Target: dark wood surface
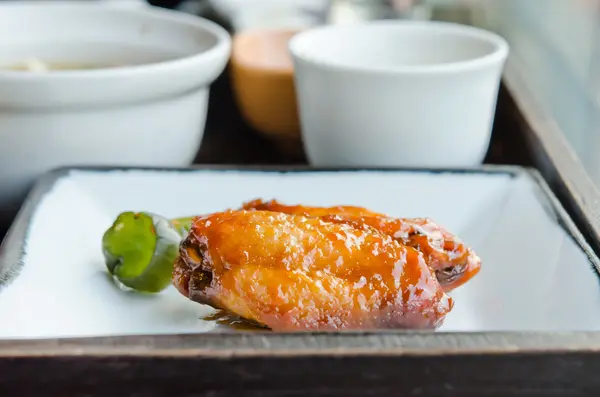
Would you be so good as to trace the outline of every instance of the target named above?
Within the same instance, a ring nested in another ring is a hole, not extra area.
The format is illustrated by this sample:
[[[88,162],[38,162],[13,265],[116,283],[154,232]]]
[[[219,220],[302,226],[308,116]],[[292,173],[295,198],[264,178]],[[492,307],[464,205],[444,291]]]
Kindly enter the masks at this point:
[[[198,356],[181,359],[168,357],[135,359],[128,357],[98,357],[83,361],[67,357],[52,360],[50,368],[48,360],[28,359],[0,362],[0,371],[11,376],[8,380],[0,376],[0,390],[3,396],[138,396],[142,397],[167,396],[185,397],[189,396],[222,397],[258,396],[281,397],[326,397],[385,396],[394,397],[415,396],[456,397],[597,397],[600,392],[600,378],[588,375],[600,371],[600,356],[580,353],[548,353],[541,355],[518,354],[499,357],[478,355],[466,356],[449,355],[432,357],[357,356],[342,359],[332,356],[276,357],[268,360],[258,357],[238,357],[233,365],[224,358]]]
[[[233,352],[227,338],[216,334],[197,336],[181,336],[110,338],[88,343],[84,340],[63,342],[11,343],[14,357],[0,360],[0,396],[7,396],[190,396],[235,397],[244,396],[318,396],[351,397],[355,396],[496,397],[597,397],[600,392],[600,353],[600,338],[598,334],[582,334],[576,339],[567,334],[549,339],[533,338],[520,334],[505,338],[503,352],[469,349],[470,345],[485,343],[489,335],[481,334],[464,335],[460,334],[385,335],[367,334],[341,335],[339,346],[360,345],[367,339],[371,345],[380,345],[380,350],[361,351],[338,347],[323,342],[327,336],[282,335],[278,338],[269,338],[270,344],[259,334],[247,335],[245,339],[249,348]],[[519,352],[504,352],[514,345],[522,345],[523,339],[530,339],[530,345]],[[71,354],[59,354],[67,345]],[[11,353],[5,349],[8,343],[3,343],[0,352]],[[124,350],[134,342],[136,348]]]

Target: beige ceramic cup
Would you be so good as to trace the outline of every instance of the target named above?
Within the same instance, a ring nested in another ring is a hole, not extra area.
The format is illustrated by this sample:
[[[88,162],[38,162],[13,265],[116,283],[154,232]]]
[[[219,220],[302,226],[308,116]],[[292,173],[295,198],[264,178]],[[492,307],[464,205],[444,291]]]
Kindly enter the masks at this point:
[[[281,150],[289,154],[302,154],[302,147],[295,88],[293,64],[288,49],[288,41],[299,31],[293,30],[269,30],[261,29],[244,31],[234,35],[231,64],[231,75],[233,88],[236,100],[244,119],[255,129],[276,143]]]

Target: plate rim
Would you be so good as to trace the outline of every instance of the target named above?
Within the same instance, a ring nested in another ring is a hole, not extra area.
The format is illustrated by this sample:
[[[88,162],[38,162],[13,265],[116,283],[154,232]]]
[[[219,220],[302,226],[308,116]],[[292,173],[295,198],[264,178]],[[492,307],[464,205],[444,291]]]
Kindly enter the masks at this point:
[[[506,331],[478,332],[443,332],[396,330],[376,331],[308,332],[279,333],[246,331],[219,333],[140,335],[34,339],[0,339],[0,358],[69,357],[174,357],[183,358],[197,356],[220,358],[247,357],[343,356],[399,356],[496,355],[570,353],[579,352],[600,353],[600,331],[547,332],[543,331],[520,332]],[[366,172],[484,174],[505,174],[515,177],[527,174],[540,189],[561,226],[585,253],[596,271],[600,273],[600,259],[541,174],[535,168],[512,165],[489,165],[467,168],[354,167],[350,168],[328,167],[317,168],[304,165],[215,165],[209,164],[185,167],[103,166],[73,166],[56,168],[39,177],[27,196],[0,246],[0,282],[9,277],[7,269],[18,263],[22,264],[25,240],[33,214],[46,193],[50,191],[57,181],[74,171],[89,172],[129,171],[184,172],[212,171],[309,172]]]

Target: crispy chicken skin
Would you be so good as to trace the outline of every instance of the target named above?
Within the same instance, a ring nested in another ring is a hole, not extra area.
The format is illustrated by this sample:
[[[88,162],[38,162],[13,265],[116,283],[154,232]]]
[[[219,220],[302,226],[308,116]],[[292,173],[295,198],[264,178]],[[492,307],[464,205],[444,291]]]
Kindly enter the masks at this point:
[[[223,212],[195,218],[188,236],[181,244],[179,257],[175,264],[173,283],[182,294],[195,301],[228,311],[277,331],[316,330],[377,329],[396,328],[429,329],[437,328],[454,305],[452,299],[446,295],[425,261],[421,253],[362,223],[355,224],[268,211],[242,211]]]
[[[361,222],[374,228],[396,239],[402,243],[415,248],[423,253],[427,263],[435,273],[444,290],[448,292],[459,287],[471,279],[480,271],[481,261],[474,251],[467,247],[459,238],[431,220],[426,218],[395,218],[360,207],[352,206],[320,207],[314,207],[298,205],[285,205],[275,200],[265,201],[258,199],[243,204],[242,209],[249,210],[272,211],[310,217],[333,217],[354,222]]]

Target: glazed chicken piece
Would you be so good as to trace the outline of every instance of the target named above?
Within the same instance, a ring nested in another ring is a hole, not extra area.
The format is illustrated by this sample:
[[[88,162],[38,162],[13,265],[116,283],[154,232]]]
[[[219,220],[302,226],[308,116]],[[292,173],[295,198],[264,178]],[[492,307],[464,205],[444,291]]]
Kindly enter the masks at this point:
[[[181,245],[173,276],[173,283],[182,294],[195,301],[228,311],[276,331],[313,330],[383,329],[391,328],[433,329],[441,325],[446,315],[453,307],[453,300],[446,295],[419,251],[401,244],[388,236],[364,224],[353,224],[267,211],[226,211],[194,219],[190,232]]]
[[[287,205],[280,203],[275,200],[265,201],[259,199],[244,204],[242,209],[249,210],[271,211],[310,217],[335,217],[342,221],[361,222],[378,230],[396,239],[402,243],[415,248],[423,253],[427,264],[431,267],[444,290],[448,292],[463,285],[479,272],[481,265],[481,261],[474,251],[467,247],[459,238],[431,220],[426,218],[395,218],[360,207],[352,206],[316,207],[297,205]]]

